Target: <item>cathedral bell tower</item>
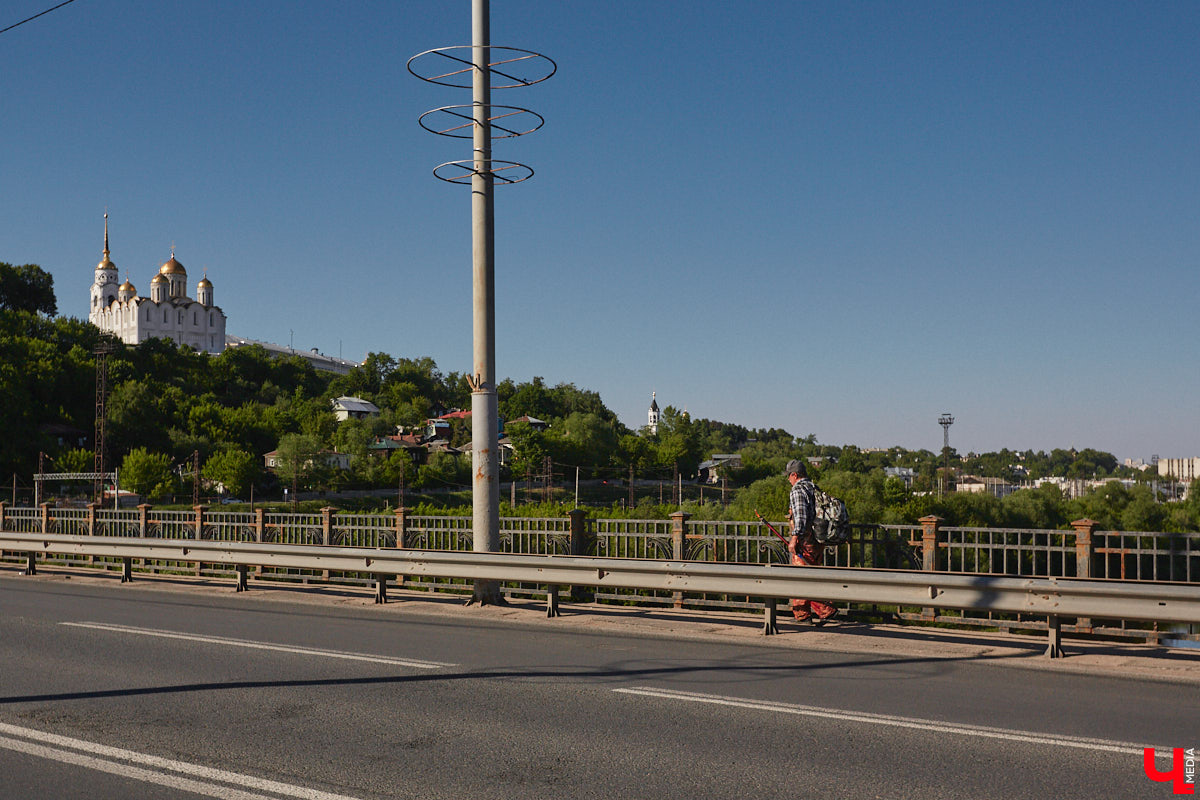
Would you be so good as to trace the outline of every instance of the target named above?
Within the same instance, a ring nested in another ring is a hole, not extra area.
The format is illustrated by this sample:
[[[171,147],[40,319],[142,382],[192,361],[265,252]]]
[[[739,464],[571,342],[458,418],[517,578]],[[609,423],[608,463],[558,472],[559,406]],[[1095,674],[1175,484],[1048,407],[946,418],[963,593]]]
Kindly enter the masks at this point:
[[[117,268],[110,258],[109,241],[107,220],[109,216],[105,212],[103,257],[95,270],[93,283],[91,287],[91,302],[89,314],[89,320],[94,323],[98,322],[100,312],[118,299],[118,277]]]

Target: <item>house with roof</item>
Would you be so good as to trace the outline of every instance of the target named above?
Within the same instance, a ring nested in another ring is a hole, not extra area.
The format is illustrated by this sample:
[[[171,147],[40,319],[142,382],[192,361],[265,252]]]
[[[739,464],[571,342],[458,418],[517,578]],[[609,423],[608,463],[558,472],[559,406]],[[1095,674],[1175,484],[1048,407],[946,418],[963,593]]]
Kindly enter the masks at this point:
[[[367,446],[370,456],[388,458],[395,452],[403,451],[418,465],[426,463],[428,452],[424,438],[418,434],[404,434],[399,434],[375,438],[373,442]]]
[[[349,396],[342,396],[330,400],[336,418],[341,422],[351,418],[358,419],[364,419],[370,416],[379,416],[380,410],[375,404],[361,398]]]
[[[698,483],[715,484],[719,482],[722,467],[736,469],[742,467],[742,460],[740,454],[714,454],[710,459],[698,464]]]
[[[328,450],[323,450],[315,454],[313,458],[306,459],[304,467],[311,467],[318,460],[330,469],[349,470],[352,454]],[[277,450],[273,450],[263,455],[265,468],[273,473],[281,461]]]

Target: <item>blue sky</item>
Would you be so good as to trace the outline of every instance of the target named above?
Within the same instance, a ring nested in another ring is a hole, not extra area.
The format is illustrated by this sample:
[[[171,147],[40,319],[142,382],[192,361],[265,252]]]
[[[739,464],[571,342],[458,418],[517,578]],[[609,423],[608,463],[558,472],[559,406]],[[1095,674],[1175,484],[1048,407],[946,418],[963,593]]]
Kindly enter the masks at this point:
[[[531,164],[534,179],[497,190],[497,358],[499,375],[592,388],[631,426],[643,425],[650,394],[695,416],[814,435],[823,443],[939,449],[942,411],[956,415],[950,438],[960,451],[1091,446],[1134,458],[1199,456],[1200,262],[1200,4],[1193,2],[564,3],[492,2],[492,43],[544,52],[558,61],[558,74],[538,87],[495,93],[494,103],[531,107],[547,119],[541,132],[495,145],[495,157]],[[113,260],[143,294],[173,245],[193,284],[206,269],[233,333],[360,360],[369,351],[434,358],[444,371],[470,369],[470,193],[432,178],[435,164],[470,156],[467,143],[425,133],[416,118],[433,107],[469,102],[469,92],[423,84],[405,70],[407,58],[429,48],[470,42],[470,1],[80,0],[0,36],[2,91],[0,261],[40,264],[54,274],[60,313],[83,317],[108,209]],[[51,0],[7,0],[0,11],[0,28],[52,6]]]

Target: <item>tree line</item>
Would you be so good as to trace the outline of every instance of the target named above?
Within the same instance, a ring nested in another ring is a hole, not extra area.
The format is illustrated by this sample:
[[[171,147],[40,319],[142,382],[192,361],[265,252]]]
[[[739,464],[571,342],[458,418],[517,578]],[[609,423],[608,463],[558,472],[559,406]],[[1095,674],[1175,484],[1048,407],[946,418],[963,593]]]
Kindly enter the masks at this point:
[[[687,509],[699,516],[750,519],[755,509],[781,516],[786,504],[786,482],[780,474],[789,458],[808,458],[822,487],[845,500],[855,521],[910,523],[932,512],[952,523],[1057,529],[1084,515],[1111,527],[1135,530],[1195,530],[1200,520],[1198,491],[1186,503],[1163,502],[1146,474],[1120,466],[1113,455],[1092,449],[958,454],[896,448],[866,451],[851,445],[829,445],[776,428],[759,429],[691,416],[670,405],[662,410],[656,431],[625,426],[594,391],[537,377],[527,382],[502,381],[497,388],[499,410],[514,451],[501,481],[542,477],[549,463],[552,475],[607,481],[617,487],[629,479],[692,482],[701,462],[718,453],[738,454],[741,466],[720,468],[727,505],[711,502]],[[403,450],[376,455],[370,444],[399,430],[419,431],[430,418],[471,405],[466,374],[442,371],[432,358],[371,353],[345,376],[319,371],[301,357],[278,357],[257,346],[235,347],[213,357],[163,339],[149,339],[135,346],[119,344],[109,357],[105,463],[121,467],[123,486],[157,499],[181,491],[197,456],[206,485],[220,484],[232,496],[244,498],[253,486],[260,497],[288,487],[332,489],[409,487],[414,490],[467,488],[470,484],[470,456],[435,452],[419,465]],[[51,277],[37,267],[0,264],[0,397],[4,434],[0,439],[0,475],[30,476],[44,452],[47,472],[90,471],[95,455],[78,440],[91,441],[96,407],[95,350],[102,333],[88,322],[57,316]],[[935,492],[946,455],[956,471],[1011,480],[1051,476],[1090,478],[1135,477],[1143,481],[1130,489],[1114,483],[1079,500],[1068,500],[1053,486],[1022,490],[1006,498],[951,493],[940,500]],[[337,422],[330,401],[344,394],[370,400],[381,409],[379,416]],[[452,420],[448,443],[459,448],[471,440],[470,420]],[[323,450],[350,454],[349,469],[327,468],[319,456]],[[888,467],[908,467],[914,475],[911,487],[883,472]],[[641,513],[665,513],[648,497],[642,497]],[[276,470],[264,469],[263,455],[276,450]],[[548,427],[515,420],[528,417],[546,422]]]

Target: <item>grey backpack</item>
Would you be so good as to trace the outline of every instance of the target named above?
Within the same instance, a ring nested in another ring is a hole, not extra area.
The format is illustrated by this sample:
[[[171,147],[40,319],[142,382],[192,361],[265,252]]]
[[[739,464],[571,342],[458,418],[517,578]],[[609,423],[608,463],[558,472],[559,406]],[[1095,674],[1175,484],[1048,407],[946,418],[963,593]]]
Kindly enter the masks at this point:
[[[814,537],[818,543],[829,545],[836,545],[844,542],[849,538],[850,528],[848,515],[844,502],[826,493],[819,488],[815,488],[814,497],[815,501],[814,518],[812,528]]]

